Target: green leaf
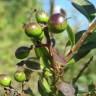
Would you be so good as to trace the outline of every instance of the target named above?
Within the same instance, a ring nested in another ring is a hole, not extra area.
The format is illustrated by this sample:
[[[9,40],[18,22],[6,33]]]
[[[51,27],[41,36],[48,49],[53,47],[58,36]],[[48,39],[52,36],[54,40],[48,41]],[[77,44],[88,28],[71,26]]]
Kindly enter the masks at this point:
[[[51,90],[50,86],[45,78],[44,77],[42,81],[44,87],[45,87],[46,90],[49,94],[51,91]]]
[[[73,6],[84,15],[88,18],[89,21],[93,19],[96,15],[96,10],[93,4],[87,0],[73,0],[72,3]]]
[[[42,80],[41,78],[38,82],[38,89],[41,95],[44,96],[50,96],[50,94],[51,90],[49,85],[46,79],[44,77]]]
[[[45,48],[38,48],[36,49],[35,50],[35,51],[39,57],[40,59],[40,65],[42,70],[45,66],[46,67],[49,68],[51,63],[50,64],[51,61],[50,54],[49,54],[47,49]]]
[[[48,94],[45,90],[44,86],[43,86],[41,81],[39,79],[38,84],[38,90],[41,95],[42,96],[48,96]]]
[[[70,65],[71,65],[75,64],[75,60],[72,58],[73,59],[69,60],[67,64]]]
[[[68,24],[67,29],[68,36],[72,47],[75,43],[75,36],[70,26]]]

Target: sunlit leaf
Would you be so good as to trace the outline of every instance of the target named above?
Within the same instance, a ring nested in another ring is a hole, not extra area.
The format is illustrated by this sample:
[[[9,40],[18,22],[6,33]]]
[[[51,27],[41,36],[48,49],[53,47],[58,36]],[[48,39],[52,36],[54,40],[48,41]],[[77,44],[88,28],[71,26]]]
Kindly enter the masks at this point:
[[[73,0],[72,3],[72,5],[84,15],[90,20],[91,20],[96,16],[95,13],[96,15],[96,10],[94,5],[90,2],[87,0]]]
[[[72,47],[75,43],[75,35],[72,30],[70,26],[68,24],[67,29],[67,31],[70,42],[70,43]]]
[[[50,96],[49,93],[50,95],[50,91],[49,87],[46,82],[48,81],[42,81],[41,78],[38,82],[38,89],[41,95],[42,96]]]

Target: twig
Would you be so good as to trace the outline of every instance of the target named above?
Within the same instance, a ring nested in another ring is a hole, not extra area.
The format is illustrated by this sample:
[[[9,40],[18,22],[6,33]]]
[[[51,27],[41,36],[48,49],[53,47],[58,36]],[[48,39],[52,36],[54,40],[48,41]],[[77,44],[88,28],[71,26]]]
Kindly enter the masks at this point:
[[[73,84],[75,84],[79,78],[83,73],[87,67],[88,67],[90,63],[93,59],[93,55],[90,59],[84,66],[79,73],[73,80]]]
[[[86,32],[85,31],[81,37],[78,41],[73,47],[67,55],[65,59],[67,60],[65,61],[69,61],[76,52],[81,46],[84,42],[88,36],[90,36],[96,27],[96,17],[89,26],[88,30]]]

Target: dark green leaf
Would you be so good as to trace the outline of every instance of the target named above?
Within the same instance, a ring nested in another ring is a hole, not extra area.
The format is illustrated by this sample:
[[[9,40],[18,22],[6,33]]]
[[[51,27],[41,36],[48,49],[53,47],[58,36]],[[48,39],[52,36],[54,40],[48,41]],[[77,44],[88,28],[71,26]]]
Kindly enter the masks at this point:
[[[25,65],[26,63],[26,67],[34,70],[39,70],[40,69],[40,65],[38,61],[34,60],[34,61],[30,59],[28,60],[26,60]]]
[[[45,89],[42,84],[40,80],[38,82],[38,90],[41,95],[42,96],[48,96],[48,95],[45,91]]]
[[[73,0],[72,3],[72,5],[84,15],[90,20],[92,20],[96,15],[96,10],[93,4],[87,0]]]
[[[78,51],[74,56],[75,60],[78,61],[79,60],[88,54],[92,49],[96,48],[96,31],[94,32],[93,33],[93,34],[88,37],[90,38],[87,38],[83,45],[82,45]],[[76,43],[78,41],[81,36],[85,31],[81,31],[79,32],[75,35],[76,37]]]
[[[76,32],[75,37],[75,43],[79,40],[82,35],[86,30],[81,30],[83,31]]]
[[[72,47],[74,45],[75,41],[75,36],[70,26],[68,25],[67,27],[67,31],[71,45]]]

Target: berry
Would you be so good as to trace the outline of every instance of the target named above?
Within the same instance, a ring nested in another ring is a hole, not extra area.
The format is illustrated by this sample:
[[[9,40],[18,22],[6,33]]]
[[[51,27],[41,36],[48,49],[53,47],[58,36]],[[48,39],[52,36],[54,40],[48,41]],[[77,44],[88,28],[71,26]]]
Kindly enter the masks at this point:
[[[42,32],[42,34],[36,39],[38,40],[42,40],[44,36],[44,32]]]
[[[9,87],[11,84],[11,78],[5,74],[0,74],[0,85],[1,85],[5,87]]]
[[[32,22],[33,23],[29,23],[25,25],[25,32],[28,37],[37,38],[42,34],[42,29],[40,25],[38,23]]]
[[[29,54],[30,50],[30,48],[23,46],[24,47],[20,47],[16,50],[15,55],[17,59],[22,59],[26,58]]]
[[[61,14],[60,13],[56,13],[52,15],[49,19],[49,27],[51,31],[51,32],[56,33],[60,33],[64,31],[66,29],[67,25],[67,21],[65,17]]]
[[[40,23],[47,23],[49,19],[49,18],[48,14],[44,11],[42,10],[38,11],[37,10],[36,16],[37,22]]]
[[[24,72],[22,71],[16,71],[14,75],[15,80],[19,82],[24,82],[26,80],[26,76]]]

